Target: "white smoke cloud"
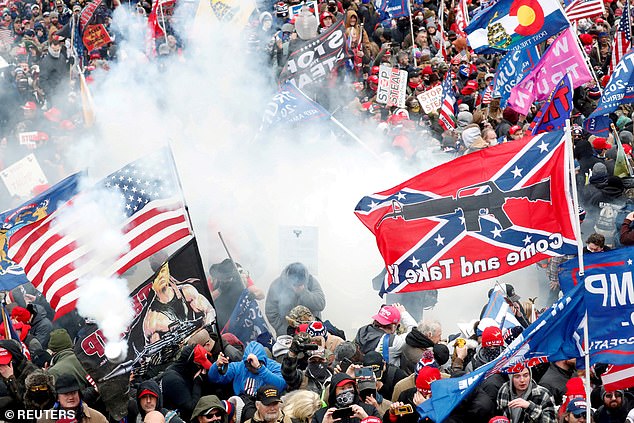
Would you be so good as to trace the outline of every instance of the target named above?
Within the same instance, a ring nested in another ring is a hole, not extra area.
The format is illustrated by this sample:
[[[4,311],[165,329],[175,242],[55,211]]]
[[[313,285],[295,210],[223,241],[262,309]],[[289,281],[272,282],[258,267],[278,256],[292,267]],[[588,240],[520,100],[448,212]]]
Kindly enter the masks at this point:
[[[344,108],[337,115],[380,159],[359,145],[331,123],[298,126],[289,130],[274,129],[258,135],[263,111],[273,92],[271,64],[260,62],[247,52],[247,38],[240,27],[214,24],[189,41],[190,47],[180,56],[149,62],[144,59],[145,25],[123,5],[114,12],[113,30],[117,35],[118,61],[111,63],[109,72],[97,71],[91,88],[98,122],[98,132],[81,140],[66,150],[65,158],[77,168],[89,167],[94,178],[98,178],[169,142],[173,150],[203,258],[208,266],[227,257],[216,234],[222,232],[235,259],[250,271],[255,283],[266,289],[287,263],[279,263],[279,227],[291,225],[317,226],[319,233],[319,279],[326,294],[327,306],[323,315],[344,329],[351,338],[359,326],[368,323],[382,301],[371,288],[371,280],[383,266],[374,238],[352,213],[361,196],[389,188],[450,158],[438,151],[436,140],[417,139],[424,149],[414,161],[406,162],[379,133],[372,122],[354,124],[345,119],[351,112]],[[121,287],[123,282],[99,277],[81,284],[80,312],[86,316],[104,302],[111,308],[100,317],[115,335],[128,316]],[[485,301],[490,284],[481,283],[440,291],[438,306],[429,314],[455,329],[455,322],[476,317]],[[183,16],[179,16],[180,29],[187,31],[190,25]],[[94,224],[94,237],[101,240],[105,232]],[[136,274],[138,281],[145,280],[150,274]],[[337,93],[344,93],[348,88],[338,86]],[[111,309],[115,303],[122,309]]]

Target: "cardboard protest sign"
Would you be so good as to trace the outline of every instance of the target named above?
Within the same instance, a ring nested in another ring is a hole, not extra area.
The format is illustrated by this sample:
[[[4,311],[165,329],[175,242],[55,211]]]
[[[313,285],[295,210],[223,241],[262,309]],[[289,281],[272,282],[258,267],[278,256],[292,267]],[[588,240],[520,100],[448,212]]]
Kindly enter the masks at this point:
[[[406,87],[408,76],[407,72],[396,68],[392,68],[388,66],[382,65],[379,70],[379,79],[376,99],[377,103],[394,105],[402,108],[405,107],[406,91]]]
[[[109,34],[104,25],[100,24],[95,25],[88,25],[84,31],[82,39],[85,46],[88,51],[96,50],[109,43],[113,41],[112,40]]]
[[[6,168],[0,174],[0,176],[11,196],[31,197],[33,193],[33,189],[39,185],[47,184],[48,181],[41,168],[34,154],[30,154]]]
[[[427,113],[437,112],[440,108],[442,104],[442,94],[443,90],[441,85],[438,85],[418,95],[417,98],[424,112]]]

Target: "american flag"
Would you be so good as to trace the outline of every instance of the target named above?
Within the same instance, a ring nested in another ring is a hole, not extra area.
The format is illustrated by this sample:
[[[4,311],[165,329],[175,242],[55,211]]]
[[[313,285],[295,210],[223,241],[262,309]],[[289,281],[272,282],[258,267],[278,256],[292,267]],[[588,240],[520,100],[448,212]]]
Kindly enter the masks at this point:
[[[441,57],[446,63],[448,54],[447,53],[445,37],[444,28],[444,1],[440,1],[440,8],[438,14],[438,21],[436,33],[434,39],[434,45],[438,52],[436,57]]]
[[[73,175],[17,209],[18,213],[10,213],[4,224],[11,232],[8,238],[8,256],[25,269],[27,277],[38,290],[42,292],[56,312],[56,318],[74,309],[78,298],[77,282],[80,278],[92,276],[111,276],[123,273],[135,264],[192,233],[187,214],[184,206],[173,160],[169,150],[165,148],[125,166],[104,179],[92,190],[78,192],[79,174]],[[95,234],[86,233],[86,213],[72,212],[74,205],[86,200],[96,202],[90,194],[98,191],[121,200],[120,208],[106,207],[109,213],[118,215],[117,224],[128,250],[114,258],[106,258],[95,244],[95,236],[100,236],[96,227]],[[95,269],[99,269],[100,275],[95,275]]]
[[[443,94],[443,99],[439,117],[439,125],[445,130],[453,129],[456,128],[455,113],[455,108],[456,100],[452,83],[451,74],[449,71],[442,84]]]
[[[485,89],[482,99],[482,104],[486,105],[490,104],[493,98],[493,80]]]
[[[603,15],[604,11],[604,4],[603,0],[575,0],[565,7],[566,14],[571,21],[583,19],[589,19],[598,16]]]
[[[623,13],[616,30],[615,35],[615,39],[613,45],[611,61],[608,69],[611,74],[616,66],[631,47],[632,38],[630,20],[630,7],[629,0],[626,0],[625,4],[623,8]]]

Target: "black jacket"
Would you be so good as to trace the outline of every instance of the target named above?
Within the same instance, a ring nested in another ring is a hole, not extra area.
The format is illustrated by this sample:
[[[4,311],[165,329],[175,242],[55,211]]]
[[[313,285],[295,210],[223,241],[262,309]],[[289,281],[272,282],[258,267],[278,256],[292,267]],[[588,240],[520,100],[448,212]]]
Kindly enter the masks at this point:
[[[570,378],[574,376],[575,370],[565,370],[558,366],[554,363],[550,363],[549,368],[539,381],[540,385],[548,389],[553,397],[555,404],[559,406],[563,403],[563,397],[566,392],[566,384]]]
[[[313,417],[311,423],[321,423],[328,409],[336,406],[336,397],[335,392],[337,384],[347,379],[354,382],[354,379],[344,373],[337,373],[332,377],[329,389],[328,403],[327,407],[318,410]],[[375,407],[361,402],[355,383],[355,395],[353,403],[363,408],[369,416],[381,417]],[[339,423],[360,423],[359,419],[355,417],[350,418],[344,418],[339,421]]]

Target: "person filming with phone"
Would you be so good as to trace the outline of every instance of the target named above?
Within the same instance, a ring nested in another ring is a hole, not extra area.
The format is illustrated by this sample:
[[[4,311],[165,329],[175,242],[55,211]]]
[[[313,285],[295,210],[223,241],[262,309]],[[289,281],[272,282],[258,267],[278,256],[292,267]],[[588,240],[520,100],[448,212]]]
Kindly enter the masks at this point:
[[[375,407],[362,402],[360,398],[355,378],[346,373],[337,373],[332,377],[329,392],[327,408],[323,408],[317,411],[314,416],[311,423],[359,423],[369,416],[381,417]]]

